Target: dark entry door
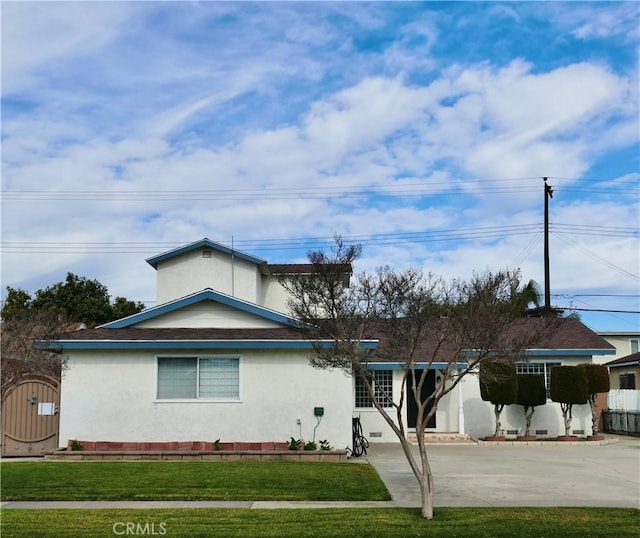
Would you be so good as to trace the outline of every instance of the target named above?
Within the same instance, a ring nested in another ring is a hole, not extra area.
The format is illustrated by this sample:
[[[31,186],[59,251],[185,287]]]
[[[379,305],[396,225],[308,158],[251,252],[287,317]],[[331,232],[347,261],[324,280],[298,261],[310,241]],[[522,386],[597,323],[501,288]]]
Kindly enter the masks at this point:
[[[412,384],[412,379],[413,373],[410,371],[407,381],[407,424],[408,428],[415,428],[417,420],[417,404],[415,396],[411,388]],[[435,389],[435,370],[431,369],[427,371],[427,375],[424,383],[422,387],[421,400],[426,399]],[[436,417],[435,413],[427,425],[427,428],[436,428]],[[424,370],[415,370],[416,379],[419,380]],[[433,405],[428,405],[425,412],[429,412]]]

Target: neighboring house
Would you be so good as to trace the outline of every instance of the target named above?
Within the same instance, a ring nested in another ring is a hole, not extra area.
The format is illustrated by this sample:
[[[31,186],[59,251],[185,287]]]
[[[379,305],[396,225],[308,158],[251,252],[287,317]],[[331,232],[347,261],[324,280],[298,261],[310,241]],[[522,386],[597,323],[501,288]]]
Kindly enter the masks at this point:
[[[303,275],[313,270],[310,264],[270,264],[258,257],[204,239],[146,260],[157,272],[157,306],[97,328],[68,333],[56,343],[59,350],[69,356],[69,368],[62,381],[60,438],[63,443],[70,439],[110,441],[228,441],[251,442],[285,441],[291,437],[318,440],[325,439],[338,449],[351,445],[352,416],[360,416],[364,433],[371,441],[393,442],[397,439],[373,407],[360,381],[339,370],[314,369],[308,361],[312,348],[287,312],[287,295],[278,278],[282,275]],[[542,372],[548,381],[552,365],[591,362],[594,355],[613,354],[614,348],[578,321],[567,318],[539,349],[529,350],[530,361],[518,366],[520,372]],[[429,431],[466,433],[481,437],[493,431],[492,406],[480,399],[477,376],[469,376],[442,401]],[[550,404],[535,412],[533,428],[552,436],[564,432],[558,404]],[[371,362],[377,383],[398,395],[402,376],[401,363]],[[574,429],[590,433],[590,407],[574,409]],[[522,408],[505,410],[503,422],[507,430],[522,429]],[[409,398],[404,419],[410,430],[415,419],[415,403]],[[374,350],[380,342],[374,337],[361,344]],[[438,364],[429,373],[430,384],[439,376]],[[352,270],[345,267],[345,286]]]
[[[609,368],[611,385],[611,389],[608,395],[608,410],[603,414],[605,419],[605,431],[630,435],[640,436],[640,351],[606,363]]]
[[[626,332],[616,331],[614,332],[606,331],[597,333],[615,348],[615,355],[608,357],[600,362],[602,363],[624,357],[640,352],[640,331],[630,331]]]
[[[640,389],[640,351],[633,354],[610,361],[604,364],[609,368],[610,374],[610,378],[611,390],[633,390]]]
[[[628,332],[600,332],[599,334],[616,348],[616,354],[604,363],[609,369],[610,383],[611,389],[607,396],[607,406],[610,410],[607,428],[611,431],[627,433],[632,431],[636,436],[640,431],[640,425],[637,421],[634,425],[626,419],[622,420],[616,413],[640,412],[640,331],[630,331]]]

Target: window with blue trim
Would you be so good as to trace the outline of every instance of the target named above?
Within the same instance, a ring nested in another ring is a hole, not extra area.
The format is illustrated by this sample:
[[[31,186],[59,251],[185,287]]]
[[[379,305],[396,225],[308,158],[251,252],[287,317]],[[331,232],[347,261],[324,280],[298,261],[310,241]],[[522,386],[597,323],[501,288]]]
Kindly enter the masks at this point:
[[[234,400],[239,399],[239,358],[235,357],[158,357],[157,399],[207,399]]]

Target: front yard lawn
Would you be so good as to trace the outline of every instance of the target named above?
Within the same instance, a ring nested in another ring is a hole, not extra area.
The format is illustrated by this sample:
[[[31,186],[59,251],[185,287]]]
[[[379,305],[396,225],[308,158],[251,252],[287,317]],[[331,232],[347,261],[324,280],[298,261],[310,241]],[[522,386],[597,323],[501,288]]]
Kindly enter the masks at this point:
[[[477,537],[506,538],[578,537],[582,538],[638,536],[638,511],[633,509],[599,508],[436,508],[433,521],[422,520],[418,509],[279,509],[275,510],[201,509],[121,510],[2,510],[2,538],[38,536],[52,538],[87,536],[100,537],[126,536],[128,523],[130,530],[129,534],[195,538],[202,537],[315,537],[378,537],[385,538],[423,536],[473,538]]]
[[[363,464],[288,462],[44,462],[18,462],[4,463],[1,468],[1,500],[65,500],[72,501],[95,500],[284,500],[317,501],[342,500],[346,501],[391,500],[388,491],[372,466]]]

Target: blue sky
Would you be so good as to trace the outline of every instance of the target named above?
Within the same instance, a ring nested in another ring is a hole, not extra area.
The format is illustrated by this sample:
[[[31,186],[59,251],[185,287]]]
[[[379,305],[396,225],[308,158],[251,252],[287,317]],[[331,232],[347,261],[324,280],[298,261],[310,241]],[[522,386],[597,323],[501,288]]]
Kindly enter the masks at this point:
[[[308,249],[330,245],[334,233],[365,247],[356,271],[380,266],[421,267],[449,279],[487,270],[521,269],[523,279],[543,282],[543,175],[555,189],[550,206],[551,294],[554,305],[597,310],[640,311],[639,280],[640,268],[638,54],[640,13],[637,2],[439,2],[286,2],[2,2],[2,284],[32,291],[62,280],[68,271],[103,282],[113,294],[155,304],[155,271],[143,261],[148,257],[205,237],[235,246],[275,263],[304,261]],[[596,330],[639,331],[639,315],[580,311],[583,321]]]

